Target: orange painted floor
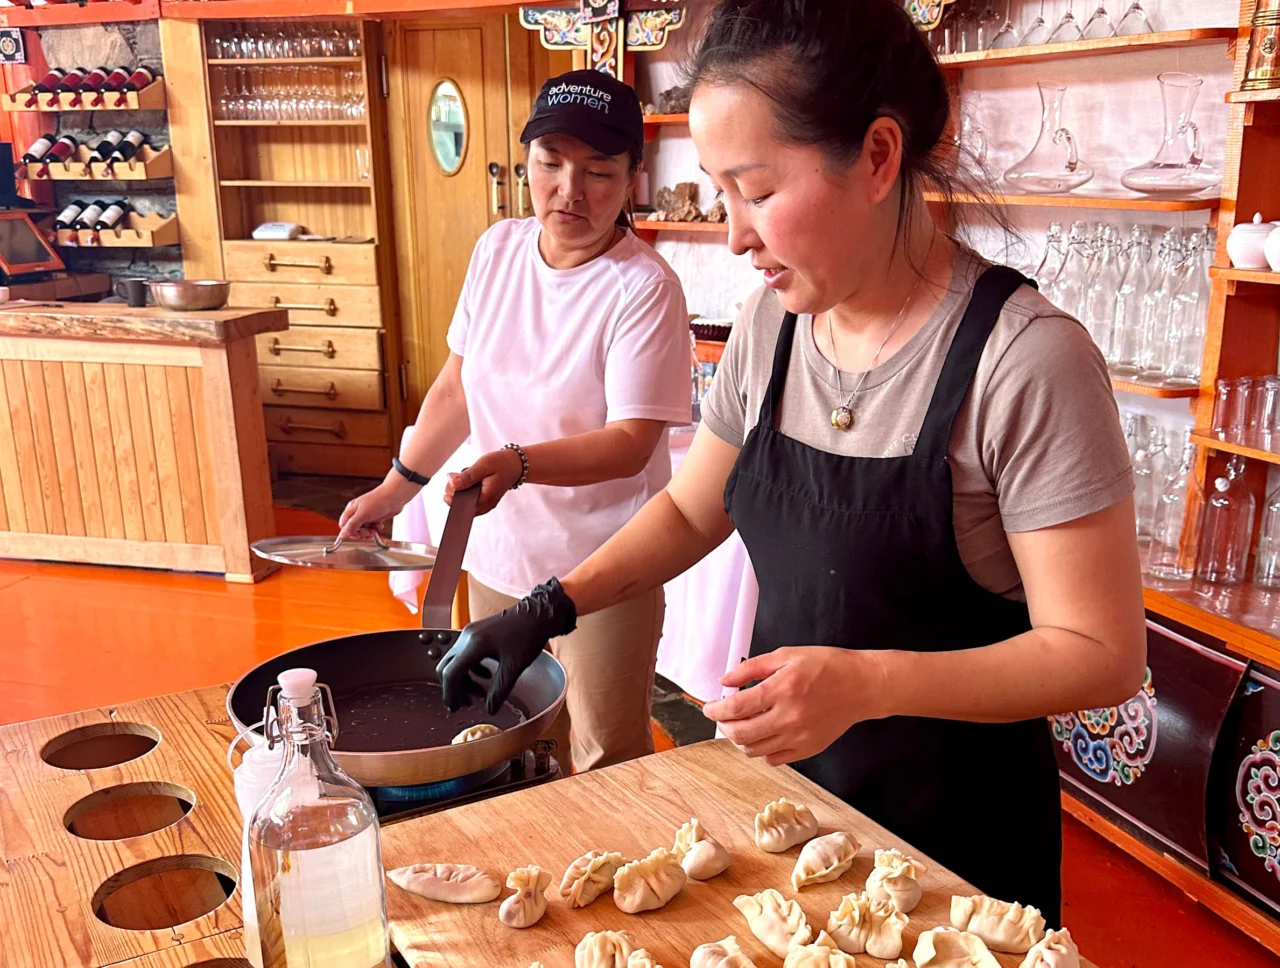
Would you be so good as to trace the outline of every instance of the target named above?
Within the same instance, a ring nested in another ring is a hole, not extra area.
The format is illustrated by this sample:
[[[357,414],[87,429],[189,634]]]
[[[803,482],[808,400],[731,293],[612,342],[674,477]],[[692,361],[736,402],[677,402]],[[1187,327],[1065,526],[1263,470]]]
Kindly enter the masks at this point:
[[[231,680],[258,662],[291,647],[344,634],[415,625],[415,617],[389,595],[384,576],[286,568],[255,586],[230,585],[217,578],[123,569],[0,560],[0,724],[53,715]],[[1064,917],[1085,954],[1102,968],[1278,968],[1280,960],[1072,818],[1064,815]],[[279,533],[334,533],[333,522],[313,512],[277,508]],[[654,724],[657,748],[670,748],[671,740]]]

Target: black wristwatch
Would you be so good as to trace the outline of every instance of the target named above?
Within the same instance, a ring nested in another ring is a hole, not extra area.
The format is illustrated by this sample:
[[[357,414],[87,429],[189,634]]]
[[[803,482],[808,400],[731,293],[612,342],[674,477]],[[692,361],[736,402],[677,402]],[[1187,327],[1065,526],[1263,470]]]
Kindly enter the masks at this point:
[[[392,462],[393,468],[400,474],[409,481],[420,486],[426,486],[429,482],[430,478],[410,469],[397,457],[393,457]]]

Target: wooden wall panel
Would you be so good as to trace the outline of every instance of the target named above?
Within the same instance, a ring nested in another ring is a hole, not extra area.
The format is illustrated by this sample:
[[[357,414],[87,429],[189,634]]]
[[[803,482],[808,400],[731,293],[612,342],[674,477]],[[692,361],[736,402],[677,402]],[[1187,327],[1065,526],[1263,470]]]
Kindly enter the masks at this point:
[[[145,539],[149,541],[165,541],[165,528],[160,496],[160,486],[144,367],[138,364],[127,364],[123,366],[130,421],[133,429],[133,453],[140,496],[140,508],[145,530]]]
[[[104,523],[105,537],[117,539],[127,538],[122,502],[121,489],[114,448],[115,441],[103,365],[95,362],[82,363],[91,425],[94,458]]]
[[[207,544],[207,533],[204,522],[203,498],[197,444],[186,373],[183,368],[168,367],[164,369],[169,405],[185,536],[187,542],[195,544]]]
[[[187,543],[181,492],[181,482],[168,395],[168,384],[164,367],[146,366],[144,370],[150,414],[159,488],[160,503],[166,542]]]
[[[67,394],[61,363],[45,361],[42,366],[51,426],[50,442],[54,453],[55,463],[66,527],[69,535],[86,536],[87,532],[70,418]]]
[[[147,540],[142,508],[142,499],[139,486],[139,477],[134,454],[133,432],[123,364],[104,364],[103,368],[114,451],[114,458],[118,473],[122,511],[126,538],[135,541]]]
[[[196,449],[199,466],[201,491],[207,537],[210,544],[221,544],[221,528],[219,519],[214,456],[208,425],[204,401],[203,372],[198,368],[190,368],[185,371],[196,439]]]
[[[98,477],[93,437],[93,424],[89,406],[83,364],[76,362],[68,361],[61,364],[63,383],[65,387],[79,493],[84,513],[85,534],[92,537],[106,537],[105,516]]]
[[[27,396],[26,382],[21,361],[5,360],[3,364],[6,381],[9,411],[16,449],[16,464],[21,485],[22,498],[27,511],[28,525],[27,530],[40,533],[47,533],[45,507],[40,485],[36,448]]]
[[[27,359],[21,363],[26,389],[26,400],[29,410],[33,438],[33,450],[37,466],[38,486],[43,502],[48,532],[56,534],[68,534],[57,470],[57,458],[53,442],[53,434],[41,363]]]
[[[27,517],[22,491],[17,449],[7,393],[5,368],[0,364],[0,500],[5,506],[6,511],[7,529],[11,531],[27,531]]]

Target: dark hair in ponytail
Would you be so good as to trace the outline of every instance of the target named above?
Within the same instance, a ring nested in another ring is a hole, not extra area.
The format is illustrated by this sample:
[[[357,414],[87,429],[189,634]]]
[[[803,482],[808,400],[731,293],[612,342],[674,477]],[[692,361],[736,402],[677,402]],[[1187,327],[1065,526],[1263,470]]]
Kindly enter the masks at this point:
[[[954,198],[962,191],[981,200],[991,198],[988,188],[955,173],[958,156],[954,143],[944,138],[950,113],[950,96],[944,75],[923,35],[896,0],[719,0],[705,20],[703,31],[684,69],[690,85],[744,83],[758,90],[773,103],[778,136],[789,143],[820,147],[833,166],[845,167],[858,159],[868,127],[879,117],[893,118],[903,133],[898,224],[899,233],[926,189],[937,192],[952,213]],[[991,217],[1007,230],[1007,221],[995,205],[984,205]]]

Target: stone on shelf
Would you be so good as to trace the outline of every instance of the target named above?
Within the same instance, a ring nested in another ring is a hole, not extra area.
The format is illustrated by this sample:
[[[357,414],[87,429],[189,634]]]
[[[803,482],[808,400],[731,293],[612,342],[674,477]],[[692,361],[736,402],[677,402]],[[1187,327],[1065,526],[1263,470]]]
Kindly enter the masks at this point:
[[[672,188],[664,187],[658,190],[656,198],[656,206],[661,217],[656,220],[679,222],[698,222],[706,219],[697,204],[698,192],[698,184],[693,182],[679,183]]]
[[[691,86],[677,86],[662,92],[659,97],[660,114],[683,114],[689,111],[692,93]]]
[[[717,200],[706,214],[706,221],[713,223],[725,223],[727,220],[727,211],[723,200]]]

